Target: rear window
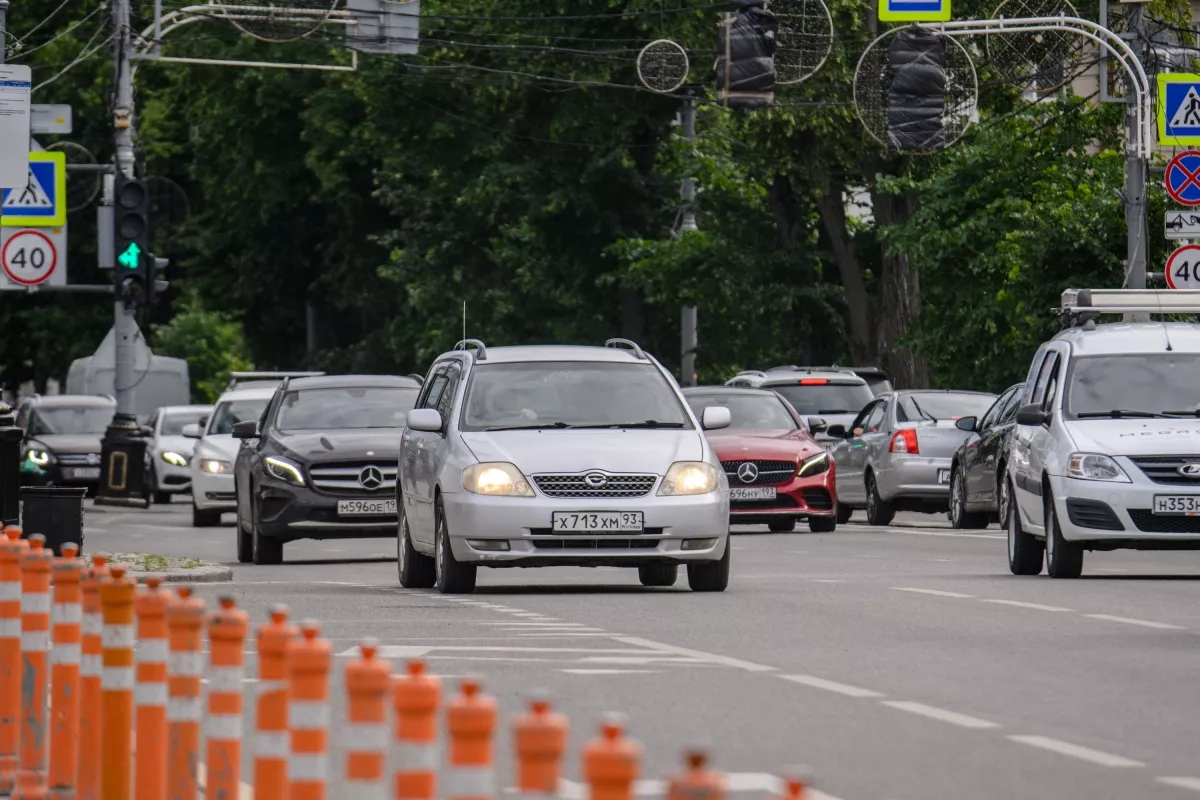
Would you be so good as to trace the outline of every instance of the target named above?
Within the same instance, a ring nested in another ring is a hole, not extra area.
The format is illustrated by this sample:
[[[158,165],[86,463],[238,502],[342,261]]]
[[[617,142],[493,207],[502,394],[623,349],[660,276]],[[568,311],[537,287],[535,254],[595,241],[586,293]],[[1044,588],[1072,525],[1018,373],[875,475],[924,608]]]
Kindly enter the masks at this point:
[[[836,382],[803,384],[798,381],[792,384],[774,384],[762,387],[780,393],[800,415],[844,414],[856,414],[876,396],[865,383]]]
[[[950,393],[939,392],[926,394],[920,393],[903,395],[898,399],[897,418],[899,422],[914,422],[924,420],[952,420],[968,416],[982,417],[995,401],[997,396],[986,394]]]

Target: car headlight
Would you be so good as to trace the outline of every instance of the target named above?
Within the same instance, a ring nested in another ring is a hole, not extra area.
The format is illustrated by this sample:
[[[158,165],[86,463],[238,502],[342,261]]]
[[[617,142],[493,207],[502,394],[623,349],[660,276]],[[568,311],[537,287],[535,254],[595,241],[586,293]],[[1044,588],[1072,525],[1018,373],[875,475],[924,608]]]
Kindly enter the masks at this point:
[[[179,467],[185,467],[189,465],[189,459],[187,456],[171,451],[166,451],[161,454],[161,458],[167,463]]]
[[[470,466],[463,470],[462,477],[463,488],[468,492],[485,495],[498,496],[531,497],[536,496],[525,477],[515,465],[505,462],[486,462]]]
[[[271,476],[287,483],[298,486],[304,486],[305,482],[299,466],[283,458],[268,456],[264,460],[265,469]]]
[[[719,472],[707,462],[675,462],[668,471],[657,494],[661,496],[684,496],[709,494],[719,487]]]
[[[798,471],[798,477],[807,477],[820,474],[825,472],[829,469],[830,459],[828,452],[822,452],[803,461]]]
[[[50,463],[53,457],[49,450],[32,448],[26,452],[26,458],[33,464],[39,467],[45,467]]]
[[[1074,453],[1069,456],[1067,468],[1067,473],[1070,477],[1087,480],[1106,481],[1130,483],[1130,479],[1122,469],[1113,459],[1106,455],[1089,453]]]
[[[223,474],[232,471],[232,463],[223,460],[202,458],[198,463],[200,470],[211,474]]]

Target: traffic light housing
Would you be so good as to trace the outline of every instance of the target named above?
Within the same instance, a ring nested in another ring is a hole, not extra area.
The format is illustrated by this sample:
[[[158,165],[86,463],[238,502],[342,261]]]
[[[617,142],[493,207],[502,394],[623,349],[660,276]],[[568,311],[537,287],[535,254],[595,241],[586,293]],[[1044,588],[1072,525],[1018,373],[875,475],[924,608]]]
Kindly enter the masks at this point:
[[[151,233],[150,195],[145,182],[136,178],[129,178],[118,172],[114,184],[114,248],[115,254],[114,281],[118,293],[136,302],[148,303],[153,298],[154,286],[155,259],[150,251]]]

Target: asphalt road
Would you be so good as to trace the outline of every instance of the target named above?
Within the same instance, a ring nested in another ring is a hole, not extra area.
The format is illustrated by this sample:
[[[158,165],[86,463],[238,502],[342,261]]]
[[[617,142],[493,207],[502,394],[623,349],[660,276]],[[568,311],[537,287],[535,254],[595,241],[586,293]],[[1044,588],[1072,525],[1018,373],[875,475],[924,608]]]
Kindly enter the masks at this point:
[[[454,597],[398,589],[393,539],[298,543],[287,546],[282,567],[236,565],[233,528],[192,529],[185,503],[138,512],[88,509],[86,549],[196,556],[233,565],[235,582],[200,588],[206,599],[229,593],[260,622],[273,602],[287,602],[296,618],[317,618],[343,664],[363,636],[376,637],[395,664],[419,655],[457,691],[453,676],[480,674],[504,713],[497,754],[502,786],[511,785],[508,719],[533,688],[549,688],[572,725],[567,777],[579,780],[579,751],[606,710],[626,713],[630,734],[645,747],[644,777],[661,779],[676,768],[685,744],[706,744],[739,798],[761,796],[770,785],[768,774],[788,765],[806,764],[823,794],[842,800],[1009,800],[1013,798],[1200,798],[1200,762],[1196,758],[1200,712],[1200,553],[1088,554],[1082,581],[1013,577],[1007,570],[1002,532],[952,533],[938,516],[904,515],[890,528],[849,524],[828,535],[747,532],[735,537],[731,587],[723,594],[692,594],[682,578],[674,589],[644,589],[627,570],[484,570],[474,596]],[[345,712],[335,702],[334,724]]]

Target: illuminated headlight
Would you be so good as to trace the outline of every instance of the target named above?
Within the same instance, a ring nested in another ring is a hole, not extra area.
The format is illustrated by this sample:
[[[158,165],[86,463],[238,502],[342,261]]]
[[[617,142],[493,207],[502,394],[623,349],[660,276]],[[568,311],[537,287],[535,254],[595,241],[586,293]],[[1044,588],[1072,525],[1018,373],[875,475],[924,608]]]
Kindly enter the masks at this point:
[[[820,474],[825,472],[829,469],[830,459],[828,452],[824,452],[807,459],[801,464],[798,473],[798,477],[807,477]]]
[[[27,459],[33,464],[39,467],[43,467],[49,464],[52,459],[52,455],[48,450],[30,449],[26,455]]]
[[[658,492],[659,496],[683,496],[708,494],[715,491],[719,485],[719,473],[714,467],[704,462],[675,462],[668,471]]]
[[[515,465],[505,462],[492,462],[472,465],[463,470],[462,481],[465,490],[472,493],[494,496],[531,497],[536,496],[525,477]]]
[[[265,469],[271,476],[288,483],[298,486],[304,486],[304,479],[297,465],[287,460],[276,457],[265,457],[264,462]]]
[[[200,470],[210,474],[223,474],[232,471],[232,465],[230,462],[216,459],[207,459],[201,458],[198,463]]]
[[[1089,480],[1131,483],[1130,479],[1117,463],[1107,455],[1087,453],[1072,453],[1068,459],[1067,474],[1074,478]]]
[[[170,451],[166,451],[161,454],[161,458],[168,464],[179,467],[186,467],[189,463],[189,457]]]

